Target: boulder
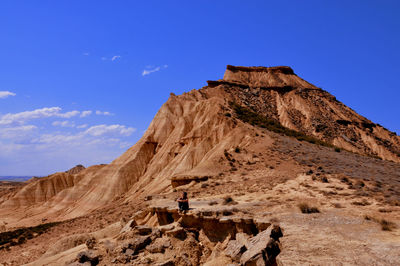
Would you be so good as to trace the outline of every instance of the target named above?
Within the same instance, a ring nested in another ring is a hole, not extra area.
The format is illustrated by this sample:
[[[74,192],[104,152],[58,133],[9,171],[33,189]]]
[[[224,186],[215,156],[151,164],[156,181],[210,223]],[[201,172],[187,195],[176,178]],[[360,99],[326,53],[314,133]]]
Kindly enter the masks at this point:
[[[123,233],[131,231],[136,225],[137,227],[137,224],[135,220],[131,219],[132,220],[129,220],[127,224],[121,229],[120,233]]]
[[[171,243],[169,239],[163,238],[159,238],[153,243],[146,247],[146,250],[150,252],[151,253],[164,253],[165,249],[170,247],[171,245]]]
[[[153,242],[156,239],[161,237],[162,235],[162,234],[161,230],[157,228],[153,228],[152,232],[150,236]]]
[[[230,240],[232,241],[229,241],[227,246],[225,250],[225,254],[231,258],[233,260],[239,262],[242,255],[247,249],[245,245],[245,244],[238,242],[240,241],[234,240]]]
[[[128,249],[125,250],[125,254],[128,256],[133,256],[135,252],[133,249],[128,248]]]
[[[248,240],[246,247],[248,251],[244,252],[239,262],[243,265],[266,265],[274,263],[276,256],[280,253],[279,238],[283,235],[281,230],[279,226],[275,225],[265,230],[253,237]],[[265,264],[259,264],[263,262]]]
[[[165,233],[167,231],[173,230],[177,224],[175,223],[170,223],[172,224],[161,225],[163,226],[158,226],[158,229],[163,233]]]
[[[162,245],[154,243],[146,247],[146,250],[151,253],[164,253],[165,249]]]
[[[175,227],[175,228],[169,231],[166,231],[165,235],[172,237],[182,240],[186,239],[187,235],[185,229],[181,227]]]
[[[121,246],[122,252],[126,254],[126,251],[129,249],[133,250],[135,252],[132,254],[136,254],[141,250],[143,249],[152,242],[150,236],[137,236],[137,237],[126,242]]]
[[[101,259],[101,256],[97,254],[92,251],[83,251],[77,254],[77,262],[81,263],[85,263],[89,265],[98,265]]]
[[[136,233],[143,236],[148,235],[150,235],[152,232],[152,228],[146,225],[137,225],[136,227],[135,225],[134,232]]]

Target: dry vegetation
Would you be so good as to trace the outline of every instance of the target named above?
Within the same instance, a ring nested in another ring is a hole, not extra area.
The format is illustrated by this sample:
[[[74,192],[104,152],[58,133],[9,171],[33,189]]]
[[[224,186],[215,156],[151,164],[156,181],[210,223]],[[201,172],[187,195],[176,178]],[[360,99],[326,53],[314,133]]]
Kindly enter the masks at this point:
[[[396,224],[394,222],[381,218],[372,217],[368,215],[367,214],[364,218],[369,221],[373,221],[381,225],[381,229],[384,231],[391,231],[397,228]]]
[[[300,203],[298,206],[302,213],[308,214],[315,213],[320,213],[319,209],[316,207],[310,206],[306,203]]]
[[[306,141],[310,143],[328,147],[334,147],[333,145],[323,141],[311,136],[309,136],[301,132],[290,129],[281,125],[281,123],[258,114],[245,107],[233,102],[230,103],[230,104],[238,118],[239,119],[254,126],[258,126],[265,129],[281,134],[291,137],[293,137],[300,141]]]

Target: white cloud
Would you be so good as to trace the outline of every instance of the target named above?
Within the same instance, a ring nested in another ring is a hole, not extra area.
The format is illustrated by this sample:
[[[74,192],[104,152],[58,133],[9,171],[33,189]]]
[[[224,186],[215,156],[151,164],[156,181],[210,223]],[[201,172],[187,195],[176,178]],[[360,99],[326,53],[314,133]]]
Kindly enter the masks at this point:
[[[84,56],[87,56],[91,55],[87,52],[83,53]]]
[[[107,57],[101,57],[101,60],[105,61],[106,59],[107,61]]]
[[[77,122],[79,116],[85,117],[96,112],[91,110],[81,111],[76,110],[65,112],[59,107],[47,107],[23,112],[0,115],[0,169],[3,174],[25,175],[48,174],[58,171],[63,171],[79,163],[86,165],[102,163],[107,163],[121,155],[127,147],[131,146],[138,138],[133,134],[136,130],[135,128],[118,124],[100,124],[91,126]],[[109,112],[98,110],[97,115],[113,115]],[[43,122],[38,119],[48,119]]]
[[[0,99],[2,99],[6,98],[10,96],[15,96],[16,94],[12,92],[8,91],[0,91]]]
[[[92,111],[88,110],[86,111],[82,111],[80,117],[83,117],[81,118],[88,116],[92,114]]]
[[[109,112],[105,111],[103,112],[98,110],[94,113],[96,113],[96,115],[103,115],[108,116],[113,115]]]
[[[164,69],[168,67],[168,65],[166,65],[166,64],[161,67],[159,66],[155,67],[151,66],[146,66],[147,69],[143,70],[142,75],[143,76],[149,75],[149,74],[160,71],[163,67]]]
[[[143,70],[142,75],[143,76],[145,76],[158,71],[162,68],[159,67],[155,67],[157,68],[146,70],[147,69]]]
[[[0,126],[0,139],[15,139],[30,135],[32,132],[32,131],[37,129],[37,127],[33,125],[26,125],[22,126],[10,127],[1,128]]]
[[[78,125],[77,128],[80,129],[87,128],[88,126],[88,124],[81,124],[83,125]]]
[[[100,136],[108,134],[126,136],[130,136],[134,131],[135,133],[136,129],[131,127],[125,127],[127,126],[117,124],[113,125],[103,125],[105,124],[101,125],[93,126],[87,129],[84,133],[85,134],[93,136]]]
[[[75,110],[73,111],[72,111],[62,114],[58,114],[57,116],[65,118],[69,118],[79,115],[80,112]]]
[[[22,124],[29,120],[44,118],[55,117],[70,118],[79,114],[81,112],[74,110],[76,111],[65,112],[67,113],[61,113],[62,108],[58,107],[47,107],[43,108],[30,111],[28,111],[17,113],[9,113],[2,116],[0,116],[0,125],[7,125],[16,123],[18,124]]]
[[[113,58],[112,56],[111,61],[115,61],[117,59],[121,58],[121,56],[117,55],[113,56]]]
[[[70,133],[60,134],[59,133],[53,134],[49,133],[47,134],[43,134],[38,137],[31,140],[31,142],[36,144],[45,143],[54,145],[59,144],[65,144],[67,143],[75,145],[85,145],[94,141],[100,142],[101,143],[105,142],[110,143],[115,142],[119,142],[118,136],[123,137],[129,137],[137,129],[118,124],[110,125],[101,124],[101,125],[92,126],[84,131],[81,131],[75,134],[68,134]],[[57,121],[52,124],[63,126],[63,122],[68,122],[64,125],[68,126],[69,125],[68,121]],[[81,128],[88,126],[86,124],[77,127]]]
[[[69,127],[75,127],[75,123],[71,121],[55,121],[51,124],[54,126]]]

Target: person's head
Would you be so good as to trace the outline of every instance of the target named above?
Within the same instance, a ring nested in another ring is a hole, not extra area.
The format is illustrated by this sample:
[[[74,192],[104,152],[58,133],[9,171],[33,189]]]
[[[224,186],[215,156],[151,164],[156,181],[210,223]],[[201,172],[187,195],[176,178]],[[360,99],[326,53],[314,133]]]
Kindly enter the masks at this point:
[[[187,197],[187,192],[182,192],[181,195],[181,197],[186,199]]]

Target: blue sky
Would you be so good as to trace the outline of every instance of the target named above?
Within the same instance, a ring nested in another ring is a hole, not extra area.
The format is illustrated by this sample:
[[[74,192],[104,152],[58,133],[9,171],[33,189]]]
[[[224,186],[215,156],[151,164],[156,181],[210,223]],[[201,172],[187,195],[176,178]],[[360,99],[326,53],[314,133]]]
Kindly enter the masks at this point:
[[[0,175],[46,175],[56,171],[64,171],[78,163],[87,165],[111,162],[139,139],[160,107],[168,99],[170,91],[177,94],[207,85],[205,80],[222,78],[226,65],[263,66],[288,65],[302,78],[328,91],[357,112],[395,132],[400,132],[398,103],[400,96],[398,77],[400,73],[400,1],[307,1],[235,1],[115,1],[33,1],[3,0],[0,4]]]

